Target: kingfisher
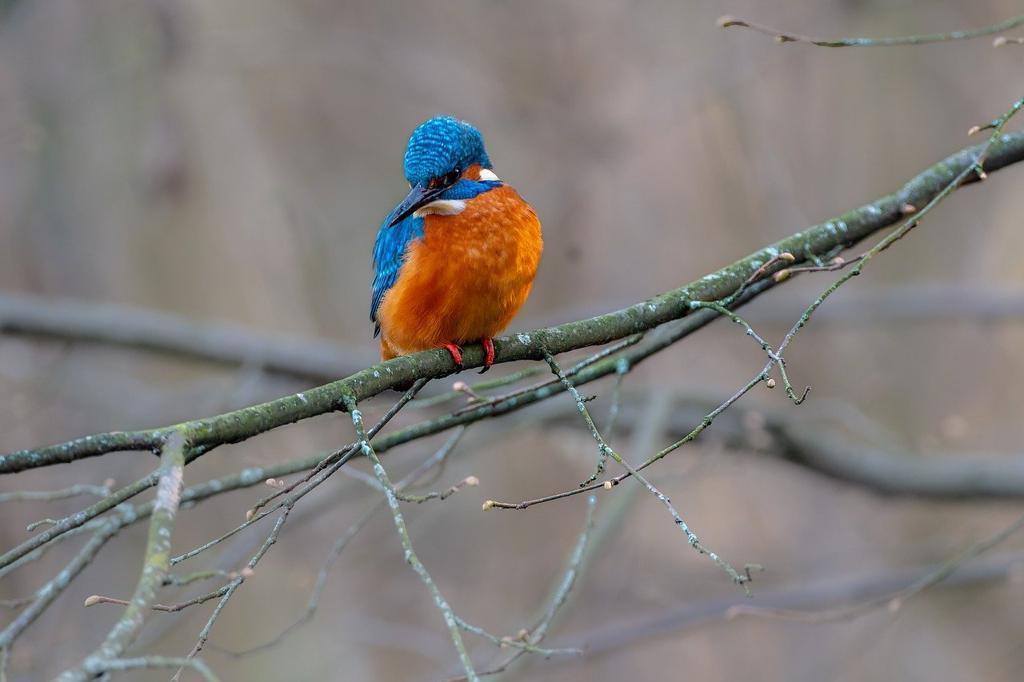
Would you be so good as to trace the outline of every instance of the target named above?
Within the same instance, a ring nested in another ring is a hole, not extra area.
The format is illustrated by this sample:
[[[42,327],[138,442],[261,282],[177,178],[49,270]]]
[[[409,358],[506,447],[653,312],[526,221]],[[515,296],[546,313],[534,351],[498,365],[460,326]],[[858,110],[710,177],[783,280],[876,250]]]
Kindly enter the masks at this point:
[[[479,131],[469,124],[452,116],[429,118],[411,133],[404,156],[404,175],[411,189],[406,197],[387,215],[378,231],[373,253],[374,275],[370,313],[383,360],[433,348],[446,348],[459,371],[462,367],[462,345],[480,341],[485,351],[484,373],[493,363],[495,355],[493,338],[508,325],[528,297],[540,260],[543,246],[541,224],[533,208],[515,190],[496,176]]]

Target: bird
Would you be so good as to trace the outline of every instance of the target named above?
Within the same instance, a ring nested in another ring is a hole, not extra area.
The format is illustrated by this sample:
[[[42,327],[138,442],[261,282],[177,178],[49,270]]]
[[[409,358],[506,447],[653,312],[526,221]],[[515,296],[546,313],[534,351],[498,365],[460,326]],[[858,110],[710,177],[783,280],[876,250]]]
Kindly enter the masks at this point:
[[[493,338],[506,328],[528,298],[543,252],[542,224],[533,208],[494,172],[480,132],[470,124],[449,115],[427,119],[411,133],[404,155],[404,175],[410,187],[408,195],[388,214],[379,228],[373,251],[374,274],[370,312],[375,338],[379,335],[382,360],[434,348],[446,348],[457,370],[463,369],[462,345],[480,342],[486,354],[481,374],[491,367],[495,358]]]

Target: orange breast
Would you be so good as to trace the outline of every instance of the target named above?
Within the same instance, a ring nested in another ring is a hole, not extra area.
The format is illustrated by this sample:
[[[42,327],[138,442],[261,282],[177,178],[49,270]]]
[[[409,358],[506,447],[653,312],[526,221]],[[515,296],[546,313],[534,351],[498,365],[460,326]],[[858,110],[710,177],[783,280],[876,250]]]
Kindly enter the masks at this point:
[[[509,186],[500,186],[467,201],[465,210],[456,215],[427,215],[424,219],[424,237],[411,243],[397,281],[384,297],[378,315],[381,327],[382,357],[386,358],[436,347],[446,343],[466,343],[497,335],[508,325],[528,296],[542,253],[541,225],[532,208]]]

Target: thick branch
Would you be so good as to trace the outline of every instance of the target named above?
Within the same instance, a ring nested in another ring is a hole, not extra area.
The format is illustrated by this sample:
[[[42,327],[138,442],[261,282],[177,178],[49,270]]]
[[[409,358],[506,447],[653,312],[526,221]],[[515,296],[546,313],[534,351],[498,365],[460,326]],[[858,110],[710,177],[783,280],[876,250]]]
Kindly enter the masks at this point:
[[[739,597],[715,597],[687,604],[628,622],[603,625],[564,639],[561,644],[568,646],[584,645],[585,656],[594,657],[631,646],[653,637],[680,636],[681,632],[734,618],[738,609],[755,604],[766,608],[815,610],[832,608],[895,593],[905,589],[937,569],[939,565],[888,570],[866,575],[759,591],[753,601]],[[937,588],[970,587],[1007,579],[1015,574],[1024,559],[1024,554],[1016,552],[979,558],[945,579]]]
[[[893,449],[858,444],[841,432],[823,425],[830,419],[822,414],[795,419],[778,413],[758,411],[761,424],[752,429],[743,412],[725,412],[715,423],[715,436],[729,448],[756,452],[788,461],[813,471],[881,495],[931,498],[939,500],[962,501],[1024,498],[1024,454],[982,455],[974,453],[917,455]],[[712,400],[686,398],[673,401],[666,434],[659,434],[659,438],[674,439],[689,432],[715,404]],[[548,425],[556,423],[571,426],[578,418],[577,411],[560,405],[546,411],[545,420]],[[635,401],[624,401],[620,428],[628,434],[642,415]]]
[[[943,191],[956,177],[974,165],[985,144],[958,151],[917,176],[897,192],[823,223],[795,234],[685,286],[614,312],[579,321],[500,339],[496,342],[497,362],[542,359],[544,347],[554,354],[606,343],[653,328],[692,313],[690,301],[716,301],[734,294],[761,265],[783,251],[793,254],[796,263],[815,260],[837,248],[848,247],[903,218],[903,205],[922,206]],[[397,386],[406,385],[419,378],[440,378],[456,370],[447,352],[429,351],[397,358],[363,370],[344,379],[273,401],[176,426],[185,432],[192,447],[190,460],[220,445],[242,441],[268,430],[333,411],[344,410],[343,395],[360,401]],[[0,475],[121,450],[158,448],[170,432],[169,428],[93,436],[38,450],[27,450],[0,456]],[[1024,133],[1003,134],[984,160],[987,174],[1024,159]],[[484,360],[481,346],[471,346],[463,356],[466,368],[480,366]]]
[[[171,314],[116,304],[60,299],[23,294],[3,293],[0,297],[0,332],[124,346],[224,364],[258,367],[267,372],[315,380],[346,375],[357,371],[371,359],[368,355],[357,356],[341,351],[337,345],[326,341],[319,342],[263,333],[237,326],[194,322]]]
[[[916,456],[889,452],[852,443],[845,439],[816,430],[808,431],[796,425],[779,422],[777,433],[781,440],[779,454],[796,463],[831,477],[866,488],[880,494],[931,498],[948,500],[959,499],[968,500],[1024,497],[1024,456],[925,455]]]
[[[120,619],[111,630],[100,647],[82,663],[81,668],[67,671],[59,677],[62,682],[83,681],[109,669],[109,664],[121,657],[141,629],[147,612],[155,602],[157,590],[161,587],[169,566],[171,539],[175,518],[180,504],[185,460],[185,441],[181,433],[173,433],[162,450],[158,490],[154,502],[142,572],[134,594]]]

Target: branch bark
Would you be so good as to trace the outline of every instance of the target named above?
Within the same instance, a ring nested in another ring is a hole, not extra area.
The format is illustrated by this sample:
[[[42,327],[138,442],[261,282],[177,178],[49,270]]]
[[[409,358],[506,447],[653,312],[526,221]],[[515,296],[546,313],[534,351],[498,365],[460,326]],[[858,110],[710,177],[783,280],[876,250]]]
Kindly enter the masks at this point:
[[[110,664],[119,659],[141,630],[146,614],[155,602],[157,594],[169,567],[171,539],[175,518],[180,504],[185,460],[185,442],[182,434],[176,433],[169,438],[162,451],[159,475],[159,485],[151,517],[143,568],[135,593],[120,619],[111,630],[99,648],[84,660],[80,668],[67,671],[59,677],[60,682],[83,682],[109,669]]]
[[[501,338],[496,343],[496,363],[543,359],[543,348],[554,354],[606,343],[653,328],[694,313],[690,302],[720,300],[736,292],[759,267],[781,252],[790,252],[798,263],[816,260],[834,250],[851,246],[903,218],[904,205],[923,206],[974,164],[987,145],[977,145],[955,153],[925,170],[896,192],[772,244],[694,282],[617,311],[567,324]],[[37,450],[24,450],[0,456],[0,475],[119,451],[160,449],[172,431],[183,430],[190,446],[189,461],[218,446],[242,441],[272,429],[329,412],[344,410],[345,398],[358,402],[392,388],[408,384],[420,378],[441,378],[456,371],[449,355],[442,351],[426,351],[375,365],[335,382],[262,404],[169,427],[141,431],[100,434]],[[1024,132],[1005,134],[988,150],[983,169],[989,174],[1024,159]],[[466,368],[479,367],[484,360],[482,347],[475,345],[467,348],[463,358]]]

